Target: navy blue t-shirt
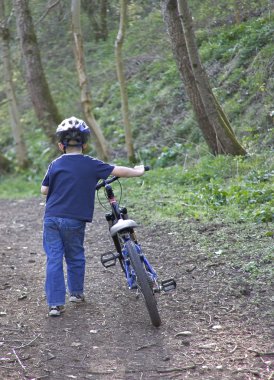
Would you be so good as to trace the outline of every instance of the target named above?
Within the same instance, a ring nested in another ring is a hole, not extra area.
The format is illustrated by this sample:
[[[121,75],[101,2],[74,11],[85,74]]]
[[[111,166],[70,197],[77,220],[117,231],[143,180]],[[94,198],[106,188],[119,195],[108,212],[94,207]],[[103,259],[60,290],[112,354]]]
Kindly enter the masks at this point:
[[[106,179],[111,173],[115,166],[113,166],[86,155],[78,154],[65,154],[55,160],[50,165],[41,185],[49,187],[46,203],[45,212],[45,217],[59,217],[70,218],[90,222],[93,220],[95,189],[97,182],[101,179]]]

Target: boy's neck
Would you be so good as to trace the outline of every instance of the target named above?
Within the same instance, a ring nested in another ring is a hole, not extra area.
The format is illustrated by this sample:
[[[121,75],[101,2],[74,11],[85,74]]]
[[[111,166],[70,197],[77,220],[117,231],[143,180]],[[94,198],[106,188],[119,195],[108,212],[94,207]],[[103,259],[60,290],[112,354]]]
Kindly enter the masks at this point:
[[[66,148],[66,152],[65,154],[73,155],[78,154],[82,154],[82,148],[78,149],[80,148],[74,148],[68,147]]]

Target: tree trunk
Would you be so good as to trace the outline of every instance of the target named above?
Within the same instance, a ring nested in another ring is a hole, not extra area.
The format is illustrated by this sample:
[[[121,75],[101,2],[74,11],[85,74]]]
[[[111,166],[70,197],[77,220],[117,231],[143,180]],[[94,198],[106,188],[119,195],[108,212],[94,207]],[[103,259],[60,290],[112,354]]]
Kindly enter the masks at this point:
[[[11,168],[11,162],[4,156],[0,153],[0,174],[4,174],[9,172]]]
[[[3,68],[5,83],[5,88],[8,101],[9,113],[10,113],[12,134],[14,140],[16,157],[17,161],[17,165],[21,168],[26,168],[28,165],[27,151],[25,143],[23,137],[23,133],[22,126],[20,120],[18,108],[12,76],[12,72],[10,54],[10,48],[9,44],[10,40],[10,32],[5,17],[5,13],[4,0],[0,0],[0,35],[2,43],[3,63]]]
[[[94,133],[95,137],[95,142],[96,150],[99,156],[103,160],[108,160],[109,157],[107,144],[102,132],[95,119],[92,110],[92,106],[91,95],[88,86],[88,81],[86,73],[84,56],[83,41],[81,29],[80,18],[80,10],[81,0],[71,0],[72,25],[72,29],[74,41],[74,51],[79,82],[81,93],[81,102],[86,120],[92,129]]]
[[[191,15],[187,0],[178,0],[178,7],[185,37],[189,59],[190,59],[192,71],[194,75],[195,81],[197,86],[208,118],[216,134],[217,146],[217,154],[245,155],[247,153],[237,140],[233,131],[221,107],[218,103],[214,95],[210,86],[208,77],[201,63],[194,33],[193,28],[192,16]]]
[[[120,0],[120,22],[118,34],[116,38],[115,45],[116,62],[117,74],[120,87],[121,99],[123,120],[125,132],[125,137],[127,153],[128,160],[131,162],[136,162],[135,157],[132,136],[132,132],[129,119],[128,96],[125,76],[124,71],[122,55],[122,47],[124,39],[125,30],[126,24],[127,4],[127,0]]]
[[[216,135],[209,121],[202,101],[197,86],[195,86],[195,81],[187,51],[185,39],[179,16],[177,4],[177,0],[166,0],[162,2],[162,11],[163,17],[170,39],[173,53],[179,72],[181,78],[184,83],[186,91],[190,101],[200,129],[207,144],[211,152],[215,155],[217,151],[217,146]]]
[[[108,13],[108,0],[82,0],[81,3],[83,9],[87,12],[91,22],[90,24],[95,36],[95,40],[97,43],[100,39],[107,40],[108,36],[108,27],[107,23]]]
[[[15,11],[17,28],[20,41],[23,58],[25,63],[26,79],[32,103],[39,123],[53,144],[55,141],[55,134],[56,126],[60,123],[62,119],[59,114],[58,110],[52,98],[48,84],[43,70],[39,48],[30,11],[27,0],[13,0],[13,4]]]
[[[101,31],[101,36],[104,41],[106,41],[108,37],[108,33],[107,16],[108,4],[108,0],[101,0],[100,15],[100,19],[101,23],[100,27]]]

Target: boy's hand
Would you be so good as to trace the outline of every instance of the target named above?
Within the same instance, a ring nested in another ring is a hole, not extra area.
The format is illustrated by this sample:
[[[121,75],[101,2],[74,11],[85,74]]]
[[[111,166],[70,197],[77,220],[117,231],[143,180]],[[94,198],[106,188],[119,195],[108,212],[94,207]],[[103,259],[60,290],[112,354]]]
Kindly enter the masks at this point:
[[[133,169],[137,170],[137,171],[140,176],[144,174],[145,171],[144,166],[145,165],[138,165],[133,167],[135,168]]]

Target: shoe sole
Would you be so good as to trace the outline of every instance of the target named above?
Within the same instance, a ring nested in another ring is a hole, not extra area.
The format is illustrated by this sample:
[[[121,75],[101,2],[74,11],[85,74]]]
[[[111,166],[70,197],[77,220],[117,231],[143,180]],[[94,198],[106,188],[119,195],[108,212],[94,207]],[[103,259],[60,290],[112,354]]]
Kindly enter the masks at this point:
[[[57,317],[61,315],[61,314],[65,312],[65,309],[61,309],[63,310],[54,310],[54,312],[52,311],[47,314],[51,317]]]
[[[77,303],[81,303],[85,302],[85,299],[84,298],[82,299],[71,297],[69,299],[70,302]]]

